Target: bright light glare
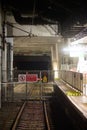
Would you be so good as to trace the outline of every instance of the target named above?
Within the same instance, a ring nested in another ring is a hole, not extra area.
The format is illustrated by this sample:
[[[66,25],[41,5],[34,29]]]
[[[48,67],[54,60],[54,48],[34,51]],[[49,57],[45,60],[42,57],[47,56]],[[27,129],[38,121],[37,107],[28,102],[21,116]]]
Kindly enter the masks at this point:
[[[79,46],[80,47],[75,46],[74,47],[70,47],[69,49],[70,53],[70,57],[78,57],[82,54],[84,53],[81,47]]]
[[[54,74],[54,78],[57,79],[58,77],[58,72],[57,63],[55,61],[53,64]]]
[[[87,61],[86,61],[82,59],[80,59],[78,63],[77,70],[78,71],[81,73],[87,73]]]
[[[67,50],[70,54],[70,57],[77,57],[85,53],[86,53],[87,49],[86,47],[82,46],[78,45],[80,46],[76,45],[71,45],[73,46],[70,46],[66,48],[62,49],[67,52]]]

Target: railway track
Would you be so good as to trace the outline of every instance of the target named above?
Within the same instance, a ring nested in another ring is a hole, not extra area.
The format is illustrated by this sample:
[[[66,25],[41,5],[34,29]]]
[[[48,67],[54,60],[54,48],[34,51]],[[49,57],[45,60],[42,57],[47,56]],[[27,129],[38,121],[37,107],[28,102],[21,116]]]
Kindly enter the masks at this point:
[[[29,83],[25,84],[18,84],[15,88],[14,86],[14,90],[13,99],[17,101],[19,100],[20,101],[25,99],[29,100],[33,100],[36,99],[34,100],[38,99],[40,100],[41,99],[46,99],[52,97],[53,88],[53,84],[49,83],[50,84],[38,83]],[[9,96],[8,94],[7,96]]]
[[[52,123],[50,124],[48,116],[46,107],[46,103],[45,101],[37,100],[28,100],[30,101],[25,101],[23,105],[20,110],[20,111],[17,116],[13,125],[12,130],[50,130],[54,130],[53,127]],[[51,128],[52,126],[52,129]]]

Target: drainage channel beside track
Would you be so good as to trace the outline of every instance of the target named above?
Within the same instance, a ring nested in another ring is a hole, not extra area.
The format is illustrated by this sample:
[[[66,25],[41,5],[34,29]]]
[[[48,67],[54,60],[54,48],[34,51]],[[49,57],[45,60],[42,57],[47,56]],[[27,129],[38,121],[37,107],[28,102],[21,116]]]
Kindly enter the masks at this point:
[[[30,101],[25,101],[23,105],[20,110],[20,111],[17,116],[15,120],[13,125],[12,130],[54,130],[53,127],[54,129],[52,122],[50,125],[49,119],[48,115],[49,116],[47,112],[47,108],[46,108],[47,106],[45,101],[39,100],[28,100]]]

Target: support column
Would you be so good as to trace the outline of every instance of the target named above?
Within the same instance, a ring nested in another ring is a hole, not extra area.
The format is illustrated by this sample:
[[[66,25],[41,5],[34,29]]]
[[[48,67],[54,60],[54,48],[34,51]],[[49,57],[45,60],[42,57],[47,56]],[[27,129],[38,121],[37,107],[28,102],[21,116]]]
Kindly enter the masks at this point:
[[[1,54],[2,46],[1,48],[2,44],[2,24],[1,11],[1,4],[0,6],[0,109],[1,107],[1,75],[2,77],[1,69],[1,65],[2,63],[1,60],[2,62],[1,58]]]
[[[2,28],[2,20],[3,20],[2,16],[2,12],[1,3],[0,4],[0,107],[1,109],[1,105],[2,99],[1,101],[2,97],[2,50],[3,46],[2,43],[3,45],[2,41],[3,37],[2,39],[3,35]]]
[[[2,88],[3,92],[3,100],[6,100],[7,92],[7,87],[9,87],[9,91],[8,91],[11,98],[12,100],[13,94],[13,84],[9,83],[11,84],[8,83],[13,81],[13,38],[6,38],[6,41],[3,52],[2,55],[3,53],[2,58],[2,69],[3,75],[2,76],[2,80],[4,84],[3,85],[3,90]]]
[[[3,84],[2,89],[2,99],[5,100],[6,98],[7,84],[7,44],[5,44],[4,49],[2,53],[2,80]]]
[[[58,77],[58,56],[56,47],[56,43],[55,45],[51,47],[51,52],[52,62],[52,66],[54,73],[54,78],[57,79]]]
[[[8,47],[7,46],[8,50],[7,48],[8,53],[7,58],[7,64],[8,68],[7,66],[8,72],[8,81],[12,82],[13,80],[13,38],[7,38],[6,40]]]
[[[2,27],[2,84],[3,82],[2,87],[2,100],[5,101],[6,100],[7,92],[7,46],[5,37],[6,33],[5,20],[6,22],[6,12],[5,11],[1,12],[3,13],[2,18],[2,24],[3,22]]]

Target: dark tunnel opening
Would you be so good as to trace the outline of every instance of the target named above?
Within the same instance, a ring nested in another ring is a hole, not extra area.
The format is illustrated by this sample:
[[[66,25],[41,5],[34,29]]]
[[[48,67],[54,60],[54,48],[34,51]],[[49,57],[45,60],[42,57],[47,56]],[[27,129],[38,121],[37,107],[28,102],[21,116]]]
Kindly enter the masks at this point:
[[[14,56],[14,60],[13,64],[14,68],[17,68],[19,70],[51,70],[52,69],[51,64],[51,57],[49,56]]]

